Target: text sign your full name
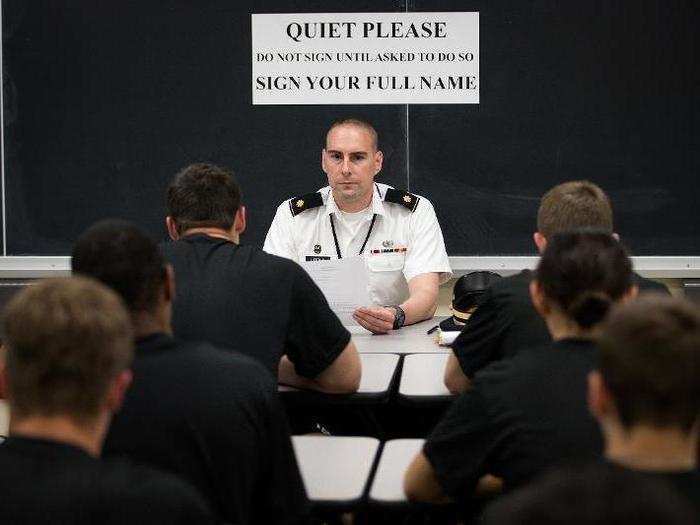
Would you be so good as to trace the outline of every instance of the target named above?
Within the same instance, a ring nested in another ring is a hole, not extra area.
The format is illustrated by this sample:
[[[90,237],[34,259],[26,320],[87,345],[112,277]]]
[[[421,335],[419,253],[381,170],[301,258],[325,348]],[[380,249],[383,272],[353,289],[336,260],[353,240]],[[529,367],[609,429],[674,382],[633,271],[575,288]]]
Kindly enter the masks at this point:
[[[293,104],[479,104],[479,12],[434,13],[329,13],[307,14],[252,14],[252,99],[254,105]]]

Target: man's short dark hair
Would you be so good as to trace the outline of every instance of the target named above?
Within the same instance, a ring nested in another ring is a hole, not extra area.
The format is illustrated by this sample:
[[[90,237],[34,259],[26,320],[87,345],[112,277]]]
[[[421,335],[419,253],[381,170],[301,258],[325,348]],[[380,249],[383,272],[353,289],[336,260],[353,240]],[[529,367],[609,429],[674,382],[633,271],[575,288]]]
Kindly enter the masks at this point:
[[[346,126],[346,125],[359,127],[369,133],[371,137],[374,149],[379,150],[378,134],[375,128],[369,121],[359,117],[346,117],[334,120],[329,127],[325,135],[324,144],[324,150],[327,146],[327,139],[330,132],[335,128],[341,126]]]
[[[131,323],[122,301],[115,292],[95,280],[81,277],[44,280],[27,287],[12,298],[5,311],[4,328],[6,339],[6,367],[8,396],[13,417],[20,419],[32,416],[64,416],[80,423],[93,420],[99,413],[113,380],[130,365],[133,354],[133,337]]]
[[[613,215],[610,200],[602,189],[589,181],[570,181],[558,185],[549,190],[541,199],[537,217],[537,227],[539,232],[547,238],[562,232],[584,229],[594,229],[613,234]]]
[[[628,428],[638,424],[644,424],[660,427],[676,427],[688,432],[697,421],[700,410],[700,314],[696,306],[684,299],[649,294],[629,303],[615,307],[602,325],[599,339],[600,355],[600,372],[606,386],[613,398],[622,424]]]
[[[141,311],[152,312],[157,304],[158,295],[161,291],[166,277],[165,263],[162,254],[154,241],[129,222],[118,220],[105,220],[96,223],[83,233],[75,243],[72,254],[72,269],[74,273],[94,277],[118,292],[132,313]]]
[[[497,500],[486,511],[482,522],[486,525],[617,525],[621,524],[654,525],[662,523],[666,525],[688,525],[695,522],[694,508],[668,484],[658,479],[644,477],[638,473],[610,465],[600,464],[570,466],[554,470],[524,487]]]
[[[178,232],[182,233],[191,228],[213,227],[228,230],[233,226],[235,215],[239,208],[241,201],[241,192],[231,171],[222,167],[206,163],[199,163],[188,166],[177,173],[167,190],[167,205],[168,215],[172,217],[175,222]]]

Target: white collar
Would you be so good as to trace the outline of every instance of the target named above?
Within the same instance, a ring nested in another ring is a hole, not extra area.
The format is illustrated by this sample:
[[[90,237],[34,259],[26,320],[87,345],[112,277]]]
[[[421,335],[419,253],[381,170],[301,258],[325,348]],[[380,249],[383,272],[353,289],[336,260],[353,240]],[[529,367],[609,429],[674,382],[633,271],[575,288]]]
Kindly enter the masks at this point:
[[[380,192],[379,184],[375,183],[373,185],[373,193],[371,207],[372,215],[368,214],[367,221],[374,214],[381,216],[385,216],[385,210],[382,196]],[[330,215],[333,213],[339,214],[340,210],[335,202],[330,185],[320,190],[325,195],[326,205],[326,213]],[[384,191],[386,191],[385,187]]]

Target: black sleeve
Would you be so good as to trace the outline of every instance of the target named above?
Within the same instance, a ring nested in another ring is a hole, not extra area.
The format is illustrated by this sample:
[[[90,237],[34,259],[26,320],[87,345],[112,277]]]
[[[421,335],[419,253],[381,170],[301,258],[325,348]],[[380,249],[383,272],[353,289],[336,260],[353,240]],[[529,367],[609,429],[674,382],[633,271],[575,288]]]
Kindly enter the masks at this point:
[[[489,461],[495,446],[495,436],[485,401],[477,390],[473,389],[457,398],[427,439],[423,448],[423,452],[432,466],[443,491],[454,499],[462,501],[473,492],[480,477],[489,472]]]
[[[297,373],[312,380],[328,367],[346,347],[350,340],[350,334],[330,308],[322,292],[304,270],[297,263],[292,263],[294,266],[292,274],[293,281],[291,293],[289,323],[286,345],[287,355],[294,364]]]
[[[286,414],[276,394],[267,390],[265,394],[263,420],[264,436],[261,436],[266,446],[260,446],[265,455],[265,474],[262,478],[259,493],[262,497],[258,501],[261,518],[260,523],[272,523],[286,525],[294,525],[307,523],[310,515],[310,507],[292,445]]]
[[[502,358],[502,345],[504,336],[509,327],[510,321],[506,318],[494,299],[492,289],[488,288],[484,294],[478,306],[467,322],[462,331],[450,347],[458,360],[462,370],[467,377],[473,377],[475,373],[494,361]]]

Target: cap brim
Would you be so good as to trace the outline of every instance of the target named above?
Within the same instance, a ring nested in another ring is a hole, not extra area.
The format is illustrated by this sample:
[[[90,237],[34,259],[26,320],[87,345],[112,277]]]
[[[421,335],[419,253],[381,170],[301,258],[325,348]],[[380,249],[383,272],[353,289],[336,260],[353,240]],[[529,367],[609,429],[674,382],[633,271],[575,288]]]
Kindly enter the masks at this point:
[[[452,316],[439,323],[439,326],[442,331],[461,331],[465,325],[456,323],[453,316]]]

